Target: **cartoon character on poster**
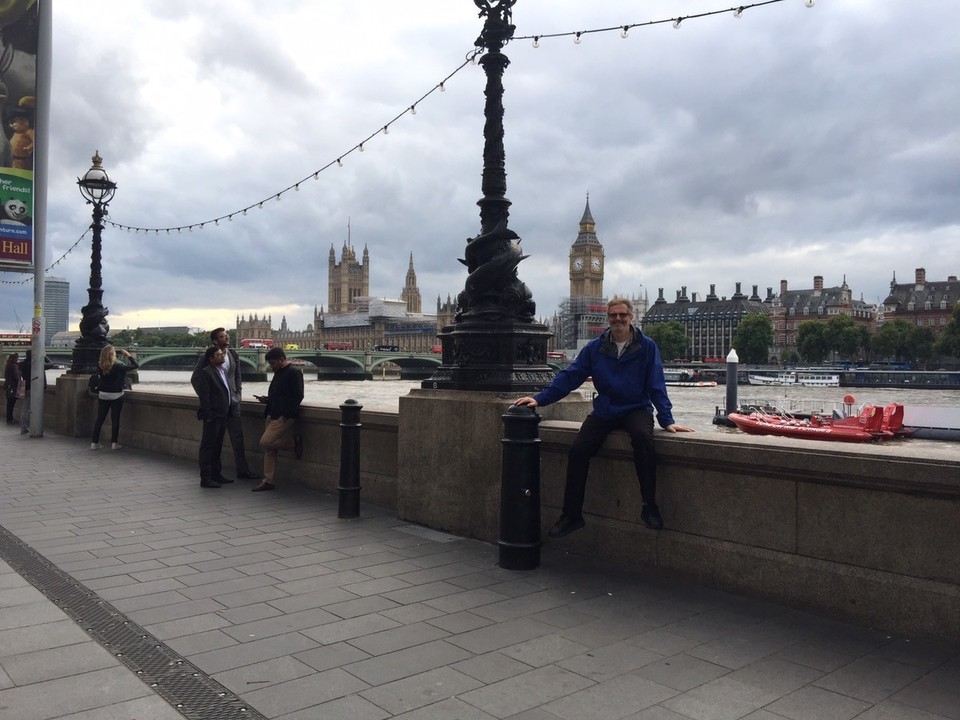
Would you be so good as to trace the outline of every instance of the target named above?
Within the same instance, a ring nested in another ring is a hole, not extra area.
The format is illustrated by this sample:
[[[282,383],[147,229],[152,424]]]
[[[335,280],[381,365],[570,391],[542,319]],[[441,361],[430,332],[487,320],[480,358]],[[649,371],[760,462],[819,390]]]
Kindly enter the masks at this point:
[[[0,0],[0,120],[3,131],[0,135],[0,261],[31,264],[33,237],[32,218],[33,212],[36,91],[36,58],[38,43],[39,21],[36,0]]]

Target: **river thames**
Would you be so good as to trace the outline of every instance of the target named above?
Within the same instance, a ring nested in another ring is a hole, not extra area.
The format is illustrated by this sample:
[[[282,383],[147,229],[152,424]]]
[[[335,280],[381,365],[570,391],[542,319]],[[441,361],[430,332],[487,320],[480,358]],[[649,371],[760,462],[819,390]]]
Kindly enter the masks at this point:
[[[806,401],[829,413],[835,407],[840,410],[845,394],[854,394],[858,406],[864,403],[883,405],[895,402],[916,406],[960,407],[960,390],[891,389],[877,388],[766,387],[739,385],[737,401],[759,404],[765,401],[782,407],[789,401]],[[355,381],[317,381],[308,371],[305,375],[305,406],[337,407],[348,399],[356,400],[367,411],[397,412],[400,398],[421,385],[421,380],[412,381],[393,379]],[[695,428],[698,432],[740,434],[738,430],[712,424],[717,408],[726,406],[726,388],[722,385],[712,388],[668,387],[677,422]],[[144,392],[194,396],[187,371],[139,370],[139,382],[135,386],[136,392]],[[954,442],[909,439],[885,442],[874,447],[921,449],[926,447],[955,452],[960,456],[960,443]],[[269,382],[244,382],[244,399],[252,400],[254,394],[266,395]],[[578,391],[587,399],[592,398],[593,387],[588,382]],[[51,385],[64,370],[47,370],[48,381]],[[780,437],[777,442],[791,442]],[[505,408],[511,398],[505,398]]]

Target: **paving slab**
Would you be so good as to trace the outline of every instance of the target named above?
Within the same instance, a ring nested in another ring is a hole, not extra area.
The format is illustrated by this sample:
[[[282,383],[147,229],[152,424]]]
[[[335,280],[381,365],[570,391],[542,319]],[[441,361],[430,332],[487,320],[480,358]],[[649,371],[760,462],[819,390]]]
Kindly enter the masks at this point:
[[[257,495],[241,482],[210,492],[197,487],[196,464],[126,447],[121,454],[90,453],[83,439],[6,433],[0,439],[5,468],[0,480],[0,717],[22,720],[170,720],[183,717],[171,695],[151,679],[153,657],[143,656],[144,670],[111,643],[119,628],[128,628],[169,666],[188,674],[223,705],[213,717],[356,720],[488,720],[495,717],[516,720],[802,720],[960,720],[960,648],[924,642],[653,574],[626,574],[568,552],[562,540],[544,544],[540,569],[521,573],[497,567],[497,547],[404,523],[387,510],[363,504],[360,519],[340,520],[335,497],[288,486]],[[81,614],[70,603],[87,602]]]

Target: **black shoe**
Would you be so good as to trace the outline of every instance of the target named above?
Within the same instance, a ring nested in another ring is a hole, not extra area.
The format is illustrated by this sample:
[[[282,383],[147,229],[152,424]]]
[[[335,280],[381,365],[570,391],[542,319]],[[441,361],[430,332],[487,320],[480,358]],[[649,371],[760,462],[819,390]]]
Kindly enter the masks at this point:
[[[641,512],[641,519],[648,528],[655,530],[659,530],[663,528],[663,521],[657,505],[644,505]]]
[[[232,483],[235,481],[233,479],[220,476],[216,478],[216,482],[220,483],[221,484],[227,484]]]
[[[219,482],[212,480],[201,480],[200,486],[203,488],[219,488],[222,486]]]
[[[261,476],[257,474],[250,471],[244,471],[242,472],[237,472],[237,479],[242,480],[257,480],[261,479]]]
[[[298,460],[302,457],[303,451],[303,443],[301,435],[298,434],[294,436],[294,447],[295,456]]]
[[[565,515],[561,515],[557,522],[549,531],[548,536],[552,538],[561,538],[585,526],[585,522],[582,517],[576,518],[571,518]]]

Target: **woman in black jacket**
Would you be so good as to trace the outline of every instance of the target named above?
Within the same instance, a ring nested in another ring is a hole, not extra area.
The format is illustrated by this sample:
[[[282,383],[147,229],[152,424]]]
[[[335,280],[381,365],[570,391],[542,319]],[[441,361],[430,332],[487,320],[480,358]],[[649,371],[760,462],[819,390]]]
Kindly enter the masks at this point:
[[[92,436],[91,451],[103,447],[99,442],[101,430],[108,412],[111,416],[111,449],[116,450],[121,448],[118,442],[125,381],[127,372],[139,367],[137,361],[127,350],[122,349],[118,350],[128,361],[129,365],[117,361],[117,350],[110,344],[102,349],[99,361],[98,410]]]

